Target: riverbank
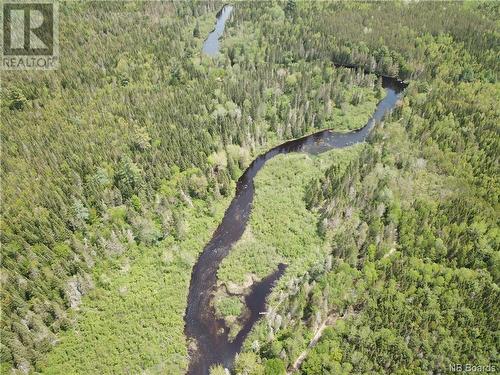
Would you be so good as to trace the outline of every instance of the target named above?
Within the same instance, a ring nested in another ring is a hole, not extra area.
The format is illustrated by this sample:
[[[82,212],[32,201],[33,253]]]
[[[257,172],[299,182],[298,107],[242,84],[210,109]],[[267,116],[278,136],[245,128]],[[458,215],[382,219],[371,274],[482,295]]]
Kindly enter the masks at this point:
[[[260,317],[261,311],[265,306],[265,300],[274,284],[266,282],[267,288],[255,295],[253,290],[245,300],[248,306],[258,306],[260,310],[248,309],[250,313],[245,319],[243,329],[234,337],[236,329],[234,315],[230,318],[232,327],[228,327],[225,320],[220,318],[221,312],[215,310],[212,296],[217,293],[217,271],[222,261],[230,252],[235,243],[243,236],[251,210],[255,188],[255,177],[265,163],[278,155],[296,152],[318,155],[329,150],[348,147],[366,140],[376,123],[382,120],[385,114],[396,106],[405,86],[395,79],[384,77],[379,81],[387,94],[378,104],[373,114],[363,127],[348,133],[341,133],[328,130],[319,132],[284,143],[271,149],[254,160],[237,181],[235,197],[227,210],[221,223],[201,254],[193,269],[185,318],[186,324],[185,333],[190,339],[190,351],[191,359],[188,373],[197,374],[207,374],[211,366],[218,363],[230,369],[235,356],[239,351],[247,334]],[[266,280],[276,280],[283,271],[285,264],[280,269],[267,277]],[[257,283],[254,288],[262,288]],[[364,75],[357,79],[365,79]],[[230,302],[234,306],[236,301]]]
[[[187,344],[183,333],[184,325],[183,316],[186,304],[191,269],[200,252],[220,221],[229,202],[227,198],[209,203],[195,200],[192,207],[181,210],[183,233],[181,239],[170,236],[155,246],[143,246],[133,247],[120,257],[112,258],[99,265],[94,271],[97,281],[96,288],[83,298],[74,329],[60,337],[60,341],[44,362],[44,374],[95,374],[138,373],[142,372],[179,374],[187,368]]]
[[[317,226],[319,215],[307,209],[305,199],[306,189],[311,180],[320,176],[334,163],[342,170],[354,159],[358,157],[364,145],[360,144],[347,149],[329,151],[317,156],[305,154],[294,154],[280,155],[267,162],[255,179],[255,196],[249,221],[242,237],[234,246],[229,255],[222,261],[217,274],[217,291],[213,302],[218,315],[226,320],[230,328],[229,339],[234,338],[241,327],[238,318],[244,320],[245,309],[242,303],[254,284],[277,269],[279,264],[284,263],[288,265],[282,283],[306,272],[313,265],[325,258],[328,251],[321,233],[321,229]],[[236,305],[240,308],[228,309],[232,305]]]

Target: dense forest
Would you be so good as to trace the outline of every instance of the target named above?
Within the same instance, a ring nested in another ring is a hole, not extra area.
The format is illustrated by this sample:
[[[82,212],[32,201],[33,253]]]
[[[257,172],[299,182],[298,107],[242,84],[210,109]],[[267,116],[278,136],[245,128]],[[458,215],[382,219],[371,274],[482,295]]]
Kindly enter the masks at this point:
[[[279,157],[263,169],[256,182],[256,197],[248,231],[219,269],[220,284],[233,282],[237,297],[215,296],[216,311],[238,327],[236,318],[244,313],[242,283],[263,278],[282,261],[290,265],[269,298],[267,314],[252,331],[235,363],[235,374],[282,374],[287,370],[306,374],[337,373],[414,373],[445,372],[456,362],[498,366],[499,248],[499,119],[500,6],[494,2],[290,2],[237,2],[226,28],[219,57],[201,55],[202,42],[211,29],[223,2],[65,2],[60,5],[60,69],[53,71],[3,71],[1,93],[2,178],[1,373],[184,373],[189,360],[183,321],[191,268],[226,209],[237,179],[255,156],[274,145],[327,127],[342,131],[363,126],[383,92],[374,73],[400,77],[410,82],[401,104],[377,127],[368,144],[313,157],[298,154]],[[340,68],[334,64],[353,65],[360,69]]]
[[[468,28],[458,19],[488,18],[483,12],[499,11],[490,4],[460,4],[455,14],[448,9],[457,5],[447,3],[404,6],[360,5],[354,13],[349,5],[327,4],[313,16],[322,15],[328,22],[314,22],[318,46],[332,34],[338,39],[350,36],[349,44],[329,50],[334,61],[364,66],[367,70],[412,78],[400,107],[379,126],[369,143],[349,165],[337,160],[321,176],[310,181],[302,194],[307,208],[318,214],[317,231],[328,246],[325,259],[300,274],[285,276],[269,301],[267,315],[247,341],[246,350],[237,357],[235,372],[249,374],[279,374],[296,371],[306,374],[335,373],[409,373],[448,372],[453,364],[468,363],[498,369],[498,307],[500,295],[498,287],[498,213],[499,87],[495,80],[498,70],[498,46],[489,32],[464,34]],[[300,38],[309,28],[300,23],[312,15],[301,6],[293,7],[295,23],[286,35],[297,29],[297,39],[289,42],[281,34],[280,39],[289,49],[295,44],[306,43]],[[354,31],[356,27],[381,31],[376,40]],[[384,35],[384,27],[396,28],[403,33]],[[374,20],[387,19],[389,13],[391,20],[375,29]],[[432,14],[416,11],[420,7],[432,7]],[[382,64],[380,50],[392,57]],[[328,52],[319,52],[314,48],[315,55],[328,56]],[[373,15],[370,20],[361,16],[365,12]],[[405,28],[394,25],[395,18]],[[269,219],[267,226],[277,228]],[[337,16],[345,21],[334,22]]]

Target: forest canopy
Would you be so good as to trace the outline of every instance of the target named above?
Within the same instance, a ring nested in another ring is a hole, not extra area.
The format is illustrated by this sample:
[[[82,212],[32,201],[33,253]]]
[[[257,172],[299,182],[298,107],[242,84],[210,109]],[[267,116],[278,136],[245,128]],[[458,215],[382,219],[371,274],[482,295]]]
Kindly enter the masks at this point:
[[[269,298],[270,311],[252,331],[235,363],[235,373],[278,374],[291,367],[323,323],[327,326],[317,344],[310,348],[298,371],[305,374],[330,373],[423,373],[447,370],[452,363],[498,364],[499,250],[499,123],[499,4],[495,2],[315,2],[290,0],[252,3],[238,1],[221,41],[221,53],[213,59],[201,53],[204,38],[211,30],[222,2],[65,2],[60,4],[60,69],[52,71],[2,71],[1,104],[1,308],[1,374],[13,373],[182,373],[188,365],[188,346],[183,329],[190,270],[233,196],[235,182],[255,156],[274,145],[327,128],[344,131],[360,127],[383,93],[375,74],[398,77],[409,82],[403,101],[375,132],[366,146],[352,157],[343,156],[303,178],[301,189],[281,191],[302,201],[296,206],[307,211],[307,236],[326,248],[325,255],[284,275]],[[244,277],[241,265],[228,258],[218,277]],[[244,312],[239,300],[218,302],[222,316]],[[262,214],[251,219],[263,233],[270,233],[273,216]],[[277,254],[299,254],[307,249],[294,243],[277,250]],[[257,251],[250,262],[274,261],[267,251]],[[293,175],[292,167],[301,163],[283,160],[283,178]],[[262,202],[275,200],[262,181]],[[298,216],[292,230],[303,230]]]

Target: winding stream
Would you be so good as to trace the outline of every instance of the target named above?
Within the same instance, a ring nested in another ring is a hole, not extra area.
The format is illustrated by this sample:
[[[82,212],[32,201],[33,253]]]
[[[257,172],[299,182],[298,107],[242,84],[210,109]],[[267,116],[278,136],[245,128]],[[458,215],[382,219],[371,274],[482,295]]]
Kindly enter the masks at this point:
[[[234,341],[228,341],[229,330],[224,321],[216,318],[215,313],[210,304],[211,297],[216,288],[216,274],[220,263],[227,256],[233,245],[241,238],[249,218],[254,194],[254,177],[267,161],[277,155],[293,152],[304,152],[312,154],[318,154],[334,148],[343,148],[365,140],[376,123],[380,121],[387,112],[394,108],[406,84],[394,78],[382,76],[382,85],[386,92],[385,97],[379,102],[375,111],[367,123],[360,129],[347,133],[341,133],[325,130],[297,139],[286,142],[257,157],[244,172],[237,182],[235,196],[226,211],[222,221],[205,247],[193,268],[185,317],[185,333],[191,343],[189,350],[191,358],[188,373],[196,375],[208,375],[210,366],[219,363],[230,369],[235,356],[240,350],[244,340],[251,329],[260,316],[259,312],[265,311],[265,301],[275,282],[285,271],[286,266],[282,265],[272,274],[252,286],[251,293],[245,297],[246,306],[249,311],[248,317]],[[217,22],[225,23],[229,16],[223,9],[219,15]],[[225,26],[218,25],[211,34],[217,33],[217,42]],[[206,42],[214,43],[210,35]]]
[[[225,5],[217,14],[217,19],[216,24],[214,29],[208,36],[203,45],[202,52],[210,56],[215,56],[219,51],[219,40],[223,33],[225,28],[225,24],[227,20],[228,20],[233,9],[232,5]]]

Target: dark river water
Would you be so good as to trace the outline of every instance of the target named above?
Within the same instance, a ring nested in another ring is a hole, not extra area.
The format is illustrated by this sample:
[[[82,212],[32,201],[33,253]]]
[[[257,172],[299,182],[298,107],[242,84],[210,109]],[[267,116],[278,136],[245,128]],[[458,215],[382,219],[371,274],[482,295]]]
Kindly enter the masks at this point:
[[[241,237],[245,229],[251,210],[254,193],[254,177],[267,161],[277,155],[295,152],[318,154],[336,148],[343,148],[364,141],[376,123],[382,120],[383,116],[394,107],[406,85],[397,79],[389,77],[382,77],[382,84],[387,94],[378,104],[376,109],[369,121],[360,129],[347,133],[339,133],[328,130],[321,131],[304,137],[286,142],[257,157],[244,172],[237,182],[235,195],[226,211],[222,221],[205,247],[193,268],[185,317],[185,333],[189,340],[197,344],[190,346],[189,354],[191,358],[188,373],[195,375],[205,375],[209,373],[210,366],[219,363],[230,369],[236,354],[240,351],[243,341],[260,316],[259,312],[266,311],[265,301],[275,282],[285,271],[286,266],[282,265],[272,274],[252,286],[251,292],[245,299],[249,313],[241,331],[233,341],[228,340],[228,330],[223,320],[217,319],[210,303],[212,295],[216,288],[216,273],[221,262],[228,254],[232,247]],[[212,49],[225,28],[223,24],[228,18],[233,7],[225,6],[219,15],[216,28],[207,39],[203,50],[216,54],[218,49]]]

